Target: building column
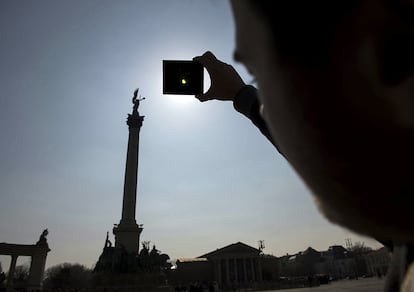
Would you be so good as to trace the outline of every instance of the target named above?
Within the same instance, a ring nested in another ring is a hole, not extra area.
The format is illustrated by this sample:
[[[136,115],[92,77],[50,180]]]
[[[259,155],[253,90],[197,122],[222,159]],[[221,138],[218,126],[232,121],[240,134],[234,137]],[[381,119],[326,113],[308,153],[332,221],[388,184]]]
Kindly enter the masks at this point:
[[[252,281],[255,282],[256,280],[256,275],[254,262],[253,258],[250,258],[250,262],[251,270]]]
[[[235,278],[235,282],[238,283],[238,271],[237,262],[237,258],[235,258],[233,259],[234,263],[234,270]]]
[[[230,283],[230,276],[229,267],[230,269],[229,264],[229,259],[227,258],[225,259],[226,265],[226,284],[229,285]]]
[[[262,273],[261,264],[260,257],[258,258],[256,258],[255,263],[256,261],[257,273],[257,278],[259,279],[256,279],[260,282],[262,282],[263,278],[262,280]]]
[[[45,268],[47,254],[45,253],[43,254],[36,254],[32,256],[29,275],[28,284],[29,288],[33,289],[37,289],[41,287],[41,284]]]
[[[247,283],[248,283],[247,272],[246,262],[246,258],[241,259],[243,260],[243,266],[244,278],[244,282]]]
[[[223,284],[222,283],[222,280],[221,275],[222,277],[221,263],[221,259],[217,260],[216,259],[217,274],[218,276],[216,280],[219,285]]]
[[[17,259],[18,256],[16,255],[12,255],[12,258],[10,263],[8,275],[7,280],[7,286],[8,290],[13,291],[13,281]]]

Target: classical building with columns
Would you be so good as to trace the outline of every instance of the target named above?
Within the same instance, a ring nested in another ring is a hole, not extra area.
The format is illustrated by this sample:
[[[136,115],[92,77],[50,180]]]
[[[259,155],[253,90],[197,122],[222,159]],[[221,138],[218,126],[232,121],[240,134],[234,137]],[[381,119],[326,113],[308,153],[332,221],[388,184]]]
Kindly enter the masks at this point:
[[[237,242],[226,246],[192,259],[178,259],[176,263],[177,266],[173,280],[177,284],[188,284],[194,282],[205,282],[207,283],[216,282],[220,288],[247,288],[260,286],[264,279],[271,278],[277,279],[277,261],[276,257],[263,256],[260,250],[245,244],[241,242]]]

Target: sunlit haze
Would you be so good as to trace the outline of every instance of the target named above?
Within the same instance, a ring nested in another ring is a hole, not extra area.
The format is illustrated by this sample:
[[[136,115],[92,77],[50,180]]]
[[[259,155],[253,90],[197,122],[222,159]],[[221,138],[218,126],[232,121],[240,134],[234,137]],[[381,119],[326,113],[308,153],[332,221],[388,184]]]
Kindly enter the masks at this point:
[[[121,215],[128,128],[126,118],[132,110],[132,98],[135,88],[144,99],[138,110],[145,117],[140,136],[136,223],[145,225],[140,241],[149,241],[172,258],[195,257],[239,241],[257,248],[259,240],[264,240],[266,253],[278,256],[303,250],[310,246],[321,251],[335,244],[345,245],[346,237],[375,248],[381,245],[328,222],[317,210],[308,190],[286,161],[262,135],[251,122],[234,110],[232,103],[215,101],[201,103],[192,96],[162,95],[162,60],[188,60],[209,50],[223,61],[232,64],[247,83],[252,78],[243,67],[232,59],[234,48],[234,26],[229,2],[220,0],[140,1],[79,0],[69,1],[41,0],[37,1],[3,0],[0,4],[0,82],[1,94],[0,117],[0,242],[34,244],[45,227],[49,230],[48,241],[51,250],[47,259],[47,267],[66,262],[93,267],[103,249],[107,230],[113,243],[112,227],[119,222]],[[8,270],[9,256],[0,256],[3,269]],[[204,89],[208,89],[211,81],[205,72]]]

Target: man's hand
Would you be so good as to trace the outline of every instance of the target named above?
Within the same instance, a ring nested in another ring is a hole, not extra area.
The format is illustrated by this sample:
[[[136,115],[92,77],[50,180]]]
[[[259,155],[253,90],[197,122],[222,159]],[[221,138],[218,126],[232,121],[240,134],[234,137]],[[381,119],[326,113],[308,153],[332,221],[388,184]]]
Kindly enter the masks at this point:
[[[208,91],[204,94],[199,94],[195,96],[198,99],[203,102],[205,101],[214,99],[219,100],[234,100],[234,99],[239,91],[245,84],[239,75],[236,71],[231,65],[219,61],[210,51],[206,51],[202,56],[197,56],[192,60],[201,63],[205,67],[209,74],[211,79],[211,85]]]

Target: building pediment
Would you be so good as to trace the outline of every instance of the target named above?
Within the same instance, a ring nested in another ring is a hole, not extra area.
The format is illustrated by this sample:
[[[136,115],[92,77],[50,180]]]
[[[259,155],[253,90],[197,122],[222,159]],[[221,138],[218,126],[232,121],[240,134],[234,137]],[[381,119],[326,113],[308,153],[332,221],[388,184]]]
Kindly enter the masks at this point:
[[[242,257],[247,256],[245,257],[257,256],[260,254],[260,250],[252,247],[248,245],[241,242],[237,242],[211,252],[203,255],[198,258],[215,258],[236,257]]]

